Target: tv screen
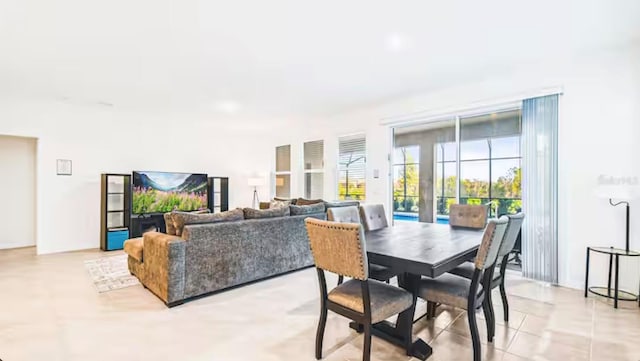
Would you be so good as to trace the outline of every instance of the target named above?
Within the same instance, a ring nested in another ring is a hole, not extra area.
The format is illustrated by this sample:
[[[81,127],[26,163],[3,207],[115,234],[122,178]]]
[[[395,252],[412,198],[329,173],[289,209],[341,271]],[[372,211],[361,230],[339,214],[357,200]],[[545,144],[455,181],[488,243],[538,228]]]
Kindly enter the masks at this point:
[[[133,207],[132,211],[134,214],[157,213],[169,212],[173,210],[188,211],[193,211],[207,208],[207,174],[178,173],[135,171],[133,174]]]

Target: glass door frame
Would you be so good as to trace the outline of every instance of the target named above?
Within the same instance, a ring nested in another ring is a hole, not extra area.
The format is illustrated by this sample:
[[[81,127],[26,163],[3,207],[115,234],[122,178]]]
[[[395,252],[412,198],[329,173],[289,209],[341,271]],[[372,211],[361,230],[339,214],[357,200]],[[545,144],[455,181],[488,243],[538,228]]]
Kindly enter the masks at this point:
[[[391,148],[388,159],[389,169],[389,184],[390,192],[388,212],[393,225],[395,223],[393,210],[394,190],[394,175],[393,171],[394,159],[396,133],[396,129],[404,128],[426,124],[455,120],[456,164],[456,202],[460,203],[461,185],[460,177],[461,167],[461,162],[460,158],[461,150],[461,119],[495,113],[513,111],[522,109],[522,100],[510,102],[474,108],[465,109],[458,111],[453,111],[435,116],[425,117],[414,117],[398,122],[389,125],[390,127]],[[433,209],[434,222],[437,218],[437,206],[435,203]],[[436,172],[437,162],[434,162],[433,175]],[[434,202],[437,203],[437,195],[434,193]]]

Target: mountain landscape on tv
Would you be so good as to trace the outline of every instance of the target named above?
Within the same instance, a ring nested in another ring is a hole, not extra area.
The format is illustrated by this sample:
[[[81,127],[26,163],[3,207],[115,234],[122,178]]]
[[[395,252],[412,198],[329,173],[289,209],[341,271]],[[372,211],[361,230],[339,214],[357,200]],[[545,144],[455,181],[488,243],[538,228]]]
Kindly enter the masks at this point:
[[[133,172],[133,213],[139,214],[150,213],[160,213],[169,212],[173,210],[188,211],[193,211],[207,208],[207,174],[164,173],[166,172]]]

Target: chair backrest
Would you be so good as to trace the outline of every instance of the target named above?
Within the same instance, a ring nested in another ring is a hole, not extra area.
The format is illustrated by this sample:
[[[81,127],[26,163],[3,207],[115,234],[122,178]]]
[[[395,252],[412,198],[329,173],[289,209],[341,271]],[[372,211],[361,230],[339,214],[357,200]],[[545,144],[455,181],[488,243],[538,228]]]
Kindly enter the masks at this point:
[[[508,222],[508,217],[503,216],[498,219],[491,219],[485,229],[482,241],[476,256],[475,267],[482,270],[486,269],[494,265],[497,260],[498,252],[502,243]]]
[[[366,231],[371,231],[380,229],[388,227],[388,224],[383,204],[369,204],[365,205],[360,205],[360,213],[361,219]]]
[[[344,207],[333,207],[328,209],[327,213],[327,217],[329,221],[344,223],[355,223],[359,224],[361,223],[359,211],[357,206],[348,206]]]
[[[524,213],[520,212],[520,213],[510,215],[506,215],[509,219],[504,236],[503,240],[498,253],[498,258],[502,258],[508,254],[512,251],[514,247],[524,219],[525,217]]]
[[[348,277],[361,280],[368,280],[368,265],[363,228],[360,224],[350,223],[341,223],[321,220],[313,218],[306,218],[305,222],[315,265],[317,268]]]
[[[488,211],[488,205],[477,205],[455,204],[450,205],[449,218],[449,225],[456,227],[461,227],[478,229],[482,229],[487,225]]]

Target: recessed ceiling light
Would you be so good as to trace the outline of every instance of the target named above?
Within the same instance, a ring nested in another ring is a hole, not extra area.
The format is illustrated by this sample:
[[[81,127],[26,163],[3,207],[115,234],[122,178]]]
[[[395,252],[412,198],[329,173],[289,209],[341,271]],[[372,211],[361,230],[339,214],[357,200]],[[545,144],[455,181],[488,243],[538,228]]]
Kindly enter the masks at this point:
[[[240,109],[240,105],[236,102],[232,101],[219,101],[214,103],[213,107],[216,111],[227,114],[233,114],[237,113]]]
[[[385,45],[387,50],[393,52],[399,52],[404,51],[408,49],[413,45],[411,39],[404,35],[399,33],[392,33],[387,35],[385,39]]]

